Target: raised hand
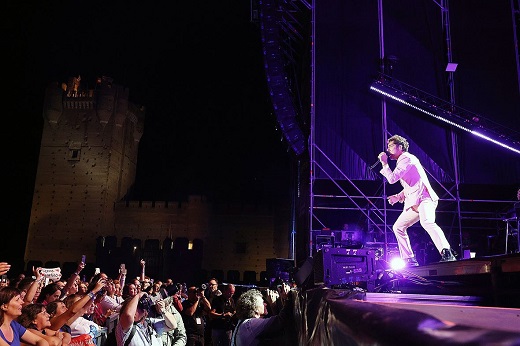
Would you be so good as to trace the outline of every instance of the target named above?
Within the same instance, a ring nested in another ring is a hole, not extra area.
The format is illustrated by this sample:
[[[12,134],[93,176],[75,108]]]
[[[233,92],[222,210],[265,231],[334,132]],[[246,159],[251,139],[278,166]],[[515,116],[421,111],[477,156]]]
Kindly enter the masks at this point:
[[[6,262],[0,262],[0,275],[4,275],[5,274],[10,270],[11,266],[11,265]]]

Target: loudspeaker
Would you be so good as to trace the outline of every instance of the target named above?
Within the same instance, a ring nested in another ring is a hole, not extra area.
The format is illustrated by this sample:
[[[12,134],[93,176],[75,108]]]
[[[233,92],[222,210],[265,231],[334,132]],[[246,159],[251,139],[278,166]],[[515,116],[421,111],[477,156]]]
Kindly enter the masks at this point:
[[[314,261],[312,257],[308,257],[301,267],[298,270],[294,275],[295,283],[296,281],[297,285],[301,287],[306,285],[310,280],[313,273],[313,265]]]
[[[314,262],[314,283],[318,285],[323,284],[327,286],[343,285],[348,284],[371,281],[376,279],[376,263],[375,250],[371,249],[350,249],[325,247],[317,253]]]

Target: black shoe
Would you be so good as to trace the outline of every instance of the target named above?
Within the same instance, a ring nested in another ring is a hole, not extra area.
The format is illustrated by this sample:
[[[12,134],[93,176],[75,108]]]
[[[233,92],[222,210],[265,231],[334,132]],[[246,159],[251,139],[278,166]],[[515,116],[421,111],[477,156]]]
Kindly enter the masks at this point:
[[[419,264],[415,258],[416,257],[411,257],[409,258],[404,259],[406,268],[407,267],[418,267],[419,265]]]
[[[442,249],[441,254],[441,258],[440,262],[456,261],[456,258],[454,253],[453,250],[445,248],[446,249]]]

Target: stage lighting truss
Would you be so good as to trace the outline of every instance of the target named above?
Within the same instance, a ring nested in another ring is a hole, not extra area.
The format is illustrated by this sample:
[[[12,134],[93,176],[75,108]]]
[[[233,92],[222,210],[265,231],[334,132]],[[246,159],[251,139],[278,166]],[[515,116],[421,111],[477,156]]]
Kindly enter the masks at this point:
[[[472,134],[502,147],[520,155],[520,134],[515,131],[498,124],[490,120],[427,93],[397,80],[387,75],[380,74],[378,79],[373,82],[370,86],[370,90],[417,110],[434,118],[442,121],[456,128]]]

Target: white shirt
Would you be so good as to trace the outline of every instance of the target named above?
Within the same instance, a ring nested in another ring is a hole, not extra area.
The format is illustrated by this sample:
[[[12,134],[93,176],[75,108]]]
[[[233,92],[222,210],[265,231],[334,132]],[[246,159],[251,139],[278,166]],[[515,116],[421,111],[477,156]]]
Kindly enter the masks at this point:
[[[94,322],[87,319],[81,316],[75,320],[70,324],[71,332],[71,336],[76,337],[85,334],[89,334],[94,339],[100,332],[100,326]]]

